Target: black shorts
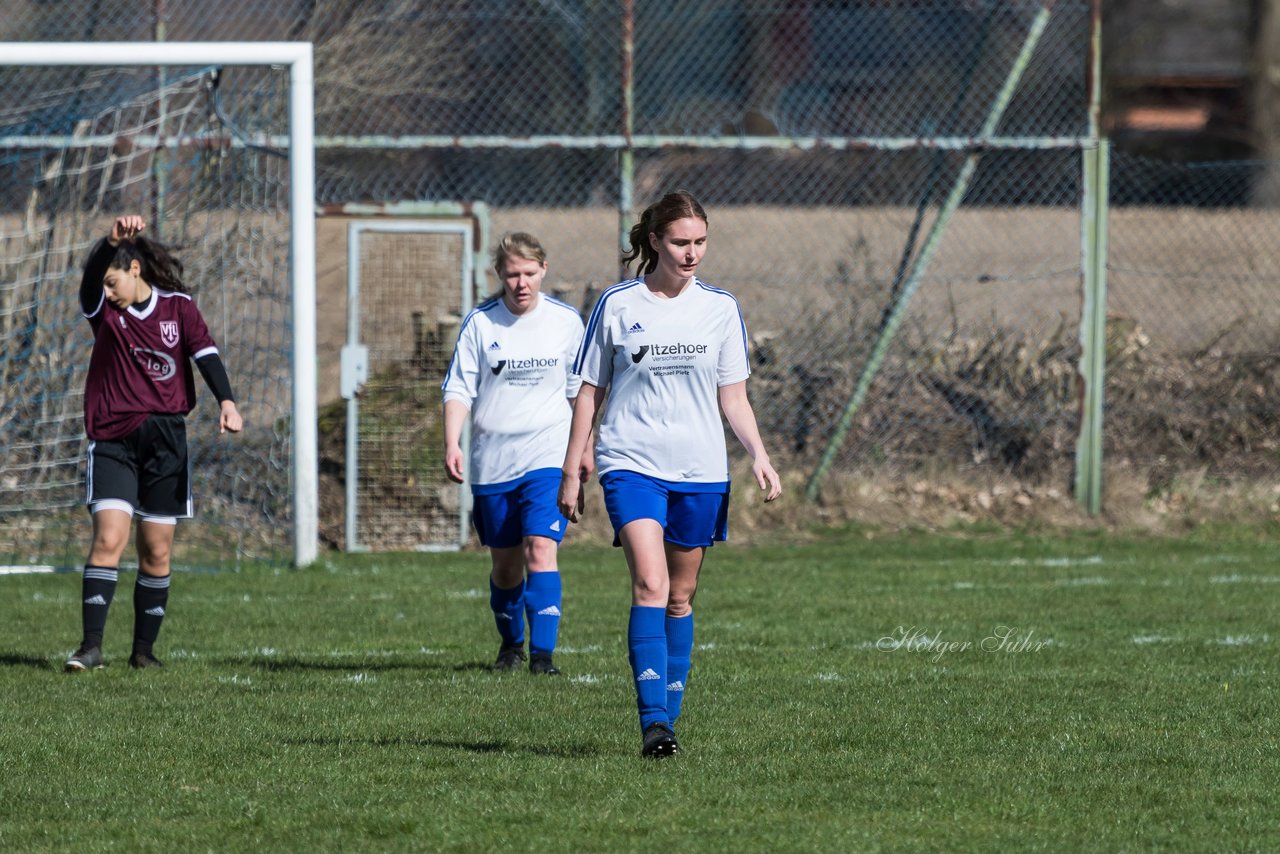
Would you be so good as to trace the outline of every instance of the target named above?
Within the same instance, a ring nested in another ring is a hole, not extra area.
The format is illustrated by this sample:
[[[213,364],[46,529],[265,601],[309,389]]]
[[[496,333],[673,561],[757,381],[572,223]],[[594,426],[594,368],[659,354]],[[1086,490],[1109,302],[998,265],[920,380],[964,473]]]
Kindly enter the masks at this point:
[[[184,415],[155,414],[129,435],[115,440],[89,441],[87,464],[87,502],[91,510],[104,501],[109,507],[122,503],[142,517],[191,518],[193,513],[189,456],[187,447]]]

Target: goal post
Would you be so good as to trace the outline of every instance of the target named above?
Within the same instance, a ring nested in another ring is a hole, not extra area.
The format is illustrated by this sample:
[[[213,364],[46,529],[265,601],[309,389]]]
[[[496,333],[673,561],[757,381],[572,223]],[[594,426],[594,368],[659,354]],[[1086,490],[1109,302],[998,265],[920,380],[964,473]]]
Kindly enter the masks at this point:
[[[312,44],[305,42],[0,42],[0,66],[114,66],[126,68],[228,66],[271,66],[288,69],[288,184],[290,312],[292,332],[291,351],[292,416],[290,420],[293,563],[300,567],[311,563],[318,557],[318,494],[315,219],[314,86]]]

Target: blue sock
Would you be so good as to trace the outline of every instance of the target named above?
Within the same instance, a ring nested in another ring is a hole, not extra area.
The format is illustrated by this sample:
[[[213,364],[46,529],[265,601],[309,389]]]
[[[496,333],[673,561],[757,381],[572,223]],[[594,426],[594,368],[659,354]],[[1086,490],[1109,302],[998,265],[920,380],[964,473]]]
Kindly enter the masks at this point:
[[[691,665],[691,656],[694,639],[694,625],[693,612],[681,617],[666,616],[665,621],[665,631],[667,643],[667,709],[670,721],[674,725],[680,714],[682,701]]]
[[[524,645],[524,599],[525,587],[523,579],[517,586],[510,588],[498,588],[490,578],[490,607],[494,614],[496,627],[505,645]]]
[[[555,649],[558,629],[561,613],[562,581],[559,571],[529,573],[526,580],[525,607],[528,618],[530,635],[530,654],[543,653],[550,655]]]
[[[628,629],[629,657],[635,682],[641,730],[656,722],[669,724],[666,707],[667,695],[666,689],[667,645],[664,626],[665,608],[637,606],[632,605]]]

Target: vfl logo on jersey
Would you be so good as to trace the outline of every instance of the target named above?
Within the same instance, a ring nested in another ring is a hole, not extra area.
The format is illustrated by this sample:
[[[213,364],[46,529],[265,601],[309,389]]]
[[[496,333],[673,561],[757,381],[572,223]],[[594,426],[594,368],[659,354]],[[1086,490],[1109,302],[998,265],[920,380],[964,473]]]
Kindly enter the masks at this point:
[[[161,338],[166,347],[172,348],[176,346],[179,340],[179,326],[177,321],[169,320],[159,322]]]
[[[144,348],[134,348],[132,352],[133,356],[144,368],[150,377],[158,381],[167,381],[176,375],[176,361],[172,356],[166,353]]]

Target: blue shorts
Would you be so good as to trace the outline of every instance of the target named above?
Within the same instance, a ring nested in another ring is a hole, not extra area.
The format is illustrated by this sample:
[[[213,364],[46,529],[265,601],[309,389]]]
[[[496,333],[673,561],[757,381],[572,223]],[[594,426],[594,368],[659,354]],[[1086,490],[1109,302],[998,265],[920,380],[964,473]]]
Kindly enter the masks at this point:
[[[727,519],[729,503],[729,483],[689,484],[675,483],[628,471],[612,471],[600,476],[607,511],[615,533],[614,546],[620,545],[619,532],[627,524],[638,519],[654,519],[663,527],[664,541],[687,548],[706,547],[727,539]]]
[[[557,503],[560,475],[560,469],[538,469],[515,480],[503,483],[473,486],[473,500],[472,521],[482,545],[493,548],[510,548],[521,544],[525,536],[543,536],[560,543],[569,521],[557,511]]]

